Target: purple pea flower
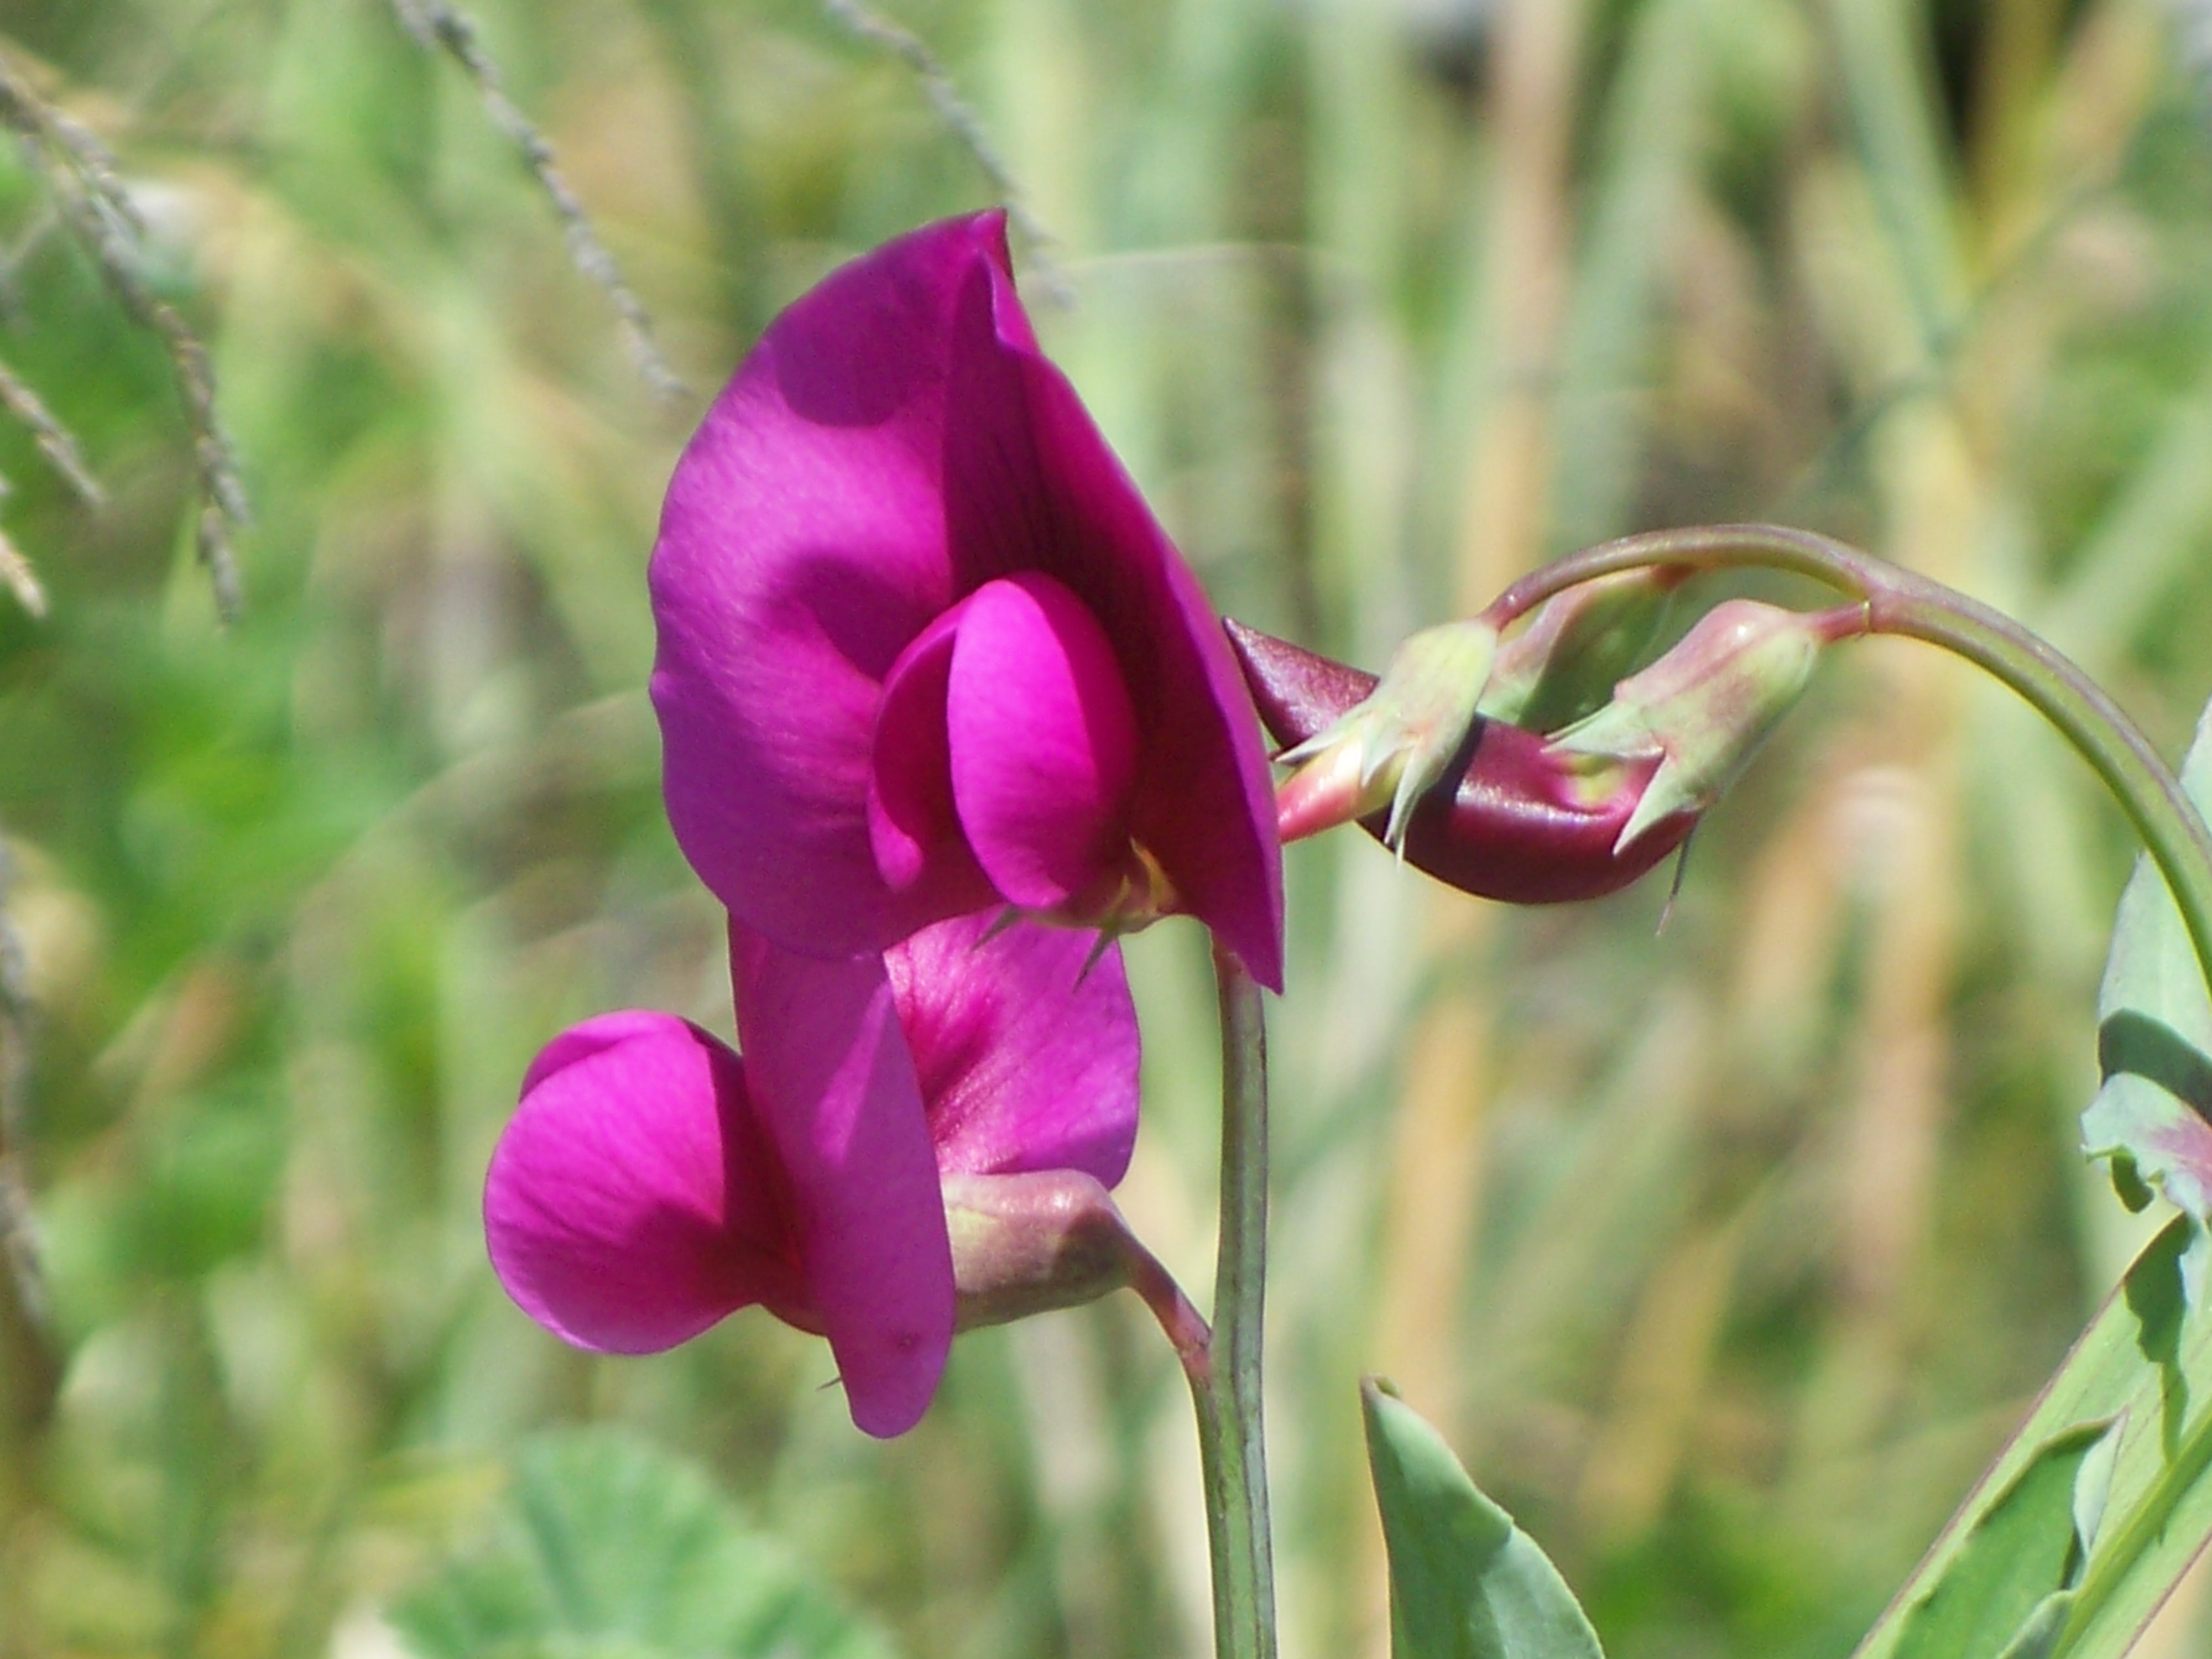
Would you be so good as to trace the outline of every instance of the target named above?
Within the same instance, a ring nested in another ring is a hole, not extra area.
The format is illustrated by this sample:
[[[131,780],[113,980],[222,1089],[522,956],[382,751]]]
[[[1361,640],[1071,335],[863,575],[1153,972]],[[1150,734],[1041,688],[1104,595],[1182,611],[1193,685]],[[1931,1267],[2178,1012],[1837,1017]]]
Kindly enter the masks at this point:
[[[1041,353],[1014,289],[1000,212],[927,226],[839,270],[777,318],[715,403],[675,470],[650,572],[659,647],[651,689],[664,732],[665,802],[678,844],[737,921],[790,951],[827,956],[880,951],[935,921],[1003,906],[1114,933],[1173,911],[1202,920],[1271,988],[1281,988],[1282,885],[1267,763],[1252,704],[1201,590],[1059,371]]]
[[[1402,846],[1406,861],[1464,892],[1513,904],[1540,904],[1594,899],[1625,888],[1685,842],[1700,812],[1684,808],[1660,816],[1638,835],[1627,836],[1659,769],[1656,758],[1630,760],[1598,766],[1556,749],[1547,738],[1498,720],[1474,720],[1443,780],[1425,793],[1408,816]],[[1292,744],[1314,738],[1375,693],[1377,678],[1232,621],[1225,625],[1267,726],[1279,740]],[[1361,782],[1355,768],[1287,780],[1279,801],[1284,837],[1292,841],[1336,825],[1357,811]],[[1378,811],[1359,819],[1370,836],[1384,839],[1386,816]]]
[[[534,1061],[487,1175],[484,1218],[494,1269],[522,1310],[576,1346],[623,1354],[664,1351],[752,1304],[830,1342],[858,1427],[886,1437],[914,1426],[935,1391],[957,1323],[980,1323],[1099,1295],[1116,1283],[1119,1221],[1103,1192],[1125,1173],[1135,1136],[1139,1039],[1119,951],[1110,948],[1085,973],[1092,943],[1079,933],[1021,922],[993,934],[987,916],[933,925],[884,951],[836,961],[789,953],[732,924],[732,964],[743,1058],[697,1027],[672,1016],[630,1011],[591,1019],[554,1039]]]

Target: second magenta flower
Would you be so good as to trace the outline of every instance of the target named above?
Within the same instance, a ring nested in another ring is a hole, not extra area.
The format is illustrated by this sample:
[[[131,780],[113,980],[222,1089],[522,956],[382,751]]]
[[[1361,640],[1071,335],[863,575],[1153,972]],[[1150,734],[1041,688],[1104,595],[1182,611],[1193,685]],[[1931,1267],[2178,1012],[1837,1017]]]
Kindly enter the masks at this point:
[[[501,1280],[523,1311],[579,1347],[626,1354],[662,1352],[754,1304],[830,1341],[856,1424],[879,1437],[910,1429],[934,1395],[957,1324],[986,1323],[1099,1296],[1121,1281],[1128,1247],[1106,1193],[1127,1167],[1137,1126],[1138,1031],[1118,950],[1084,969],[1090,945],[1077,934],[1023,924],[989,936],[975,917],[927,928],[886,953],[832,961],[782,951],[733,927],[731,957],[743,1058],[687,1021],[647,1011],[606,1014],[558,1036],[533,1062],[485,1180],[488,1248]]]

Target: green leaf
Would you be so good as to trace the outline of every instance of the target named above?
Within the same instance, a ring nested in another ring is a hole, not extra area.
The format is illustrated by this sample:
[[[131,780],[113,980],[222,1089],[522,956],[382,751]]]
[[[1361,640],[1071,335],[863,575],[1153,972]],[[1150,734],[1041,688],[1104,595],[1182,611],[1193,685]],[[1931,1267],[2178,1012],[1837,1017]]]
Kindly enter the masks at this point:
[[[2084,1144],[2090,1156],[2110,1158],[2116,1188],[2130,1207],[2140,1207],[2146,1183],[2180,1208],[2193,1230],[2183,1276],[2191,1307],[2201,1302],[2208,1261],[2212,1261],[2212,1002],[2177,908],[2158,872],[2147,857],[2139,860],[2121,901],[2099,1000],[2101,1088],[2082,1118]],[[2212,802],[2212,708],[2207,708],[2184,765],[2181,781],[2202,811]]]
[[[1909,1604],[1894,1652],[1898,1659],[1959,1659],[2010,1653],[2052,1623],[2052,1603],[2076,1584],[2109,1492],[2113,1458],[2104,1449],[2118,1444],[2108,1421],[2071,1425],[2041,1444],[2026,1467],[1972,1525],[1948,1570]]]
[[[2108,1159],[2121,1201],[2139,1210],[2156,1190],[2183,1212],[2136,1263],[2048,1387],[2036,1408],[1861,1649],[1862,1659],[1942,1659],[1988,1653],[1995,1659],[2115,1659],[2127,1650],[2212,1534],[2212,1414],[2202,1404],[2212,1372],[2203,1305],[2212,1231],[2212,1002],[2178,913],[2160,877],[2147,859],[2140,860],[2122,899],[2100,997],[2100,1059],[2105,1081],[2082,1120],[2086,1151]],[[2181,777],[2201,811],[2212,799],[2212,709],[2205,712]]]
[[[2046,1596],[2016,1636],[2004,1648],[1998,1659],[2049,1659],[2076,1601],[2076,1593],[2069,1589]]]
[[[394,1607],[392,1621],[421,1659],[720,1659],[771,1654],[781,1659],[888,1659],[890,1650],[878,1634],[841,1609],[775,1541],[749,1529],[702,1473],[617,1431],[586,1430],[543,1437],[523,1448],[492,1536],[477,1553],[447,1563],[434,1577]]]
[[[1389,1563],[1393,1659],[1602,1659],[1597,1638],[1571,1590],[1539,1547],[1475,1486],[1442,1437],[1376,1378],[1362,1384],[1367,1445]]]
[[[2191,1311],[2181,1283],[2191,1224],[2178,1217],[2141,1255],[2053,1377],[2035,1407],[1858,1650],[1859,1659],[1937,1659],[1938,1656],[1987,1656],[1989,1659],[2121,1659],[2212,1534],[2212,1318]]]

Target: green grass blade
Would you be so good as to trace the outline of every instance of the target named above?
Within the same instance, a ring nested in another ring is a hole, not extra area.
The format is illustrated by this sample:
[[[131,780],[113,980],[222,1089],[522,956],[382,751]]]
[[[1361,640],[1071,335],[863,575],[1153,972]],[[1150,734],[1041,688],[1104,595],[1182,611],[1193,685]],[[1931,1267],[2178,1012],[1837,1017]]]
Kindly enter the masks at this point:
[[[1938,356],[1965,307],[1967,287],[1958,218],[1956,183],[1939,127],[1941,104],[1932,92],[1929,53],[1907,0],[1829,0],[1826,11],[1836,48],[1841,88],[1869,186],[1896,252],[1929,356]]]
[[[1561,359],[1559,453],[1573,459],[1554,483],[1555,544],[1560,550],[1589,544],[1625,532],[1634,507],[1650,423],[1644,400],[1623,395],[1648,383],[1676,228],[1701,161],[1709,131],[1707,29],[1701,0],[1654,0],[1636,15],[1607,112],[1603,155],[1592,184],[1593,207],[1577,271]]]

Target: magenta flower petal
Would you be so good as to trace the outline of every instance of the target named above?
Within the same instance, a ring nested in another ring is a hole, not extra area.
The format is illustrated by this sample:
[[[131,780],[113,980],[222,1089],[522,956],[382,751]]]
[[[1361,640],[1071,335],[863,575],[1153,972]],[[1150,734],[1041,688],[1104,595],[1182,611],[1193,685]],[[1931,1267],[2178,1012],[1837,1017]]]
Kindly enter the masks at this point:
[[[1123,829],[1150,851],[1185,906],[1215,929],[1267,984],[1281,982],[1281,878],[1264,755],[1248,697],[1199,587],[1059,373],[1040,356],[1008,274],[1002,215],[990,214],[918,230],[836,273],[776,320],[711,410],[672,480],[651,576],[660,641],[652,690],[663,726],[668,809],[679,843],[708,885],[741,922],[790,948],[827,956],[880,948],[973,904],[968,884],[943,875],[927,792],[935,751],[908,745],[931,684],[921,659],[894,670],[931,621],[994,580],[1033,572],[1062,584],[1103,630],[1130,699],[1138,750]],[[1028,854],[1030,865],[1055,865],[1062,848]]]
[[[946,429],[945,510],[964,585],[1021,568],[1036,569],[1066,586],[1097,618],[1116,653],[1139,726],[1142,769],[1131,802],[1130,831],[1155,856],[1189,910],[1218,933],[1265,985],[1281,988],[1283,898],[1270,776],[1255,714],[1241,676],[1205,594],[1060,371],[1039,353],[1012,283],[1000,226],[982,284],[963,293],[948,398],[951,408],[996,416],[955,421]]]
[[[765,1149],[751,1116],[744,1069],[736,1055],[706,1033],[672,1016],[631,1012],[603,1016],[556,1037],[529,1071],[519,1109],[502,1136],[487,1175],[484,1203],[489,1252],[500,1280],[522,1310],[571,1343],[623,1354],[658,1352],[690,1339],[739,1307],[763,1301],[794,1323],[810,1323]]]
[[[829,954],[877,949],[935,918],[927,895],[892,892],[878,872],[866,811],[875,712],[883,680],[906,645],[956,598],[941,492],[946,344],[951,307],[997,233],[973,220],[932,227],[890,244],[835,273],[777,319],[710,410],[672,477],[650,573],[659,642],[651,690],[664,731],[665,800],[678,842],[706,884],[742,922],[787,945]]]
[[[1126,1172],[1137,1129],[1139,1035],[1119,946],[1109,946],[1091,963],[1096,940],[1085,933],[1021,921],[991,935],[988,919],[969,916],[926,929],[887,953],[885,962],[920,1079],[939,1170],[947,1175],[1008,1174],[1054,1169],[1080,1170],[1110,1188]]]
[[[1120,869],[1127,858],[1127,807],[1138,761],[1134,720],[1111,646],[1091,614],[1067,590],[1049,578],[1026,574],[987,584],[963,603],[945,702],[953,794],[969,845],[999,892],[1016,905],[1043,911],[1061,906]]]
[[[939,616],[902,653],[886,679],[873,735],[867,805],[869,835],[879,874],[892,890],[949,915],[989,907],[998,896],[969,845],[956,808],[947,720],[947,700],[957,633],[969,602],[963,602]]]
[[[731,932],[732,979],[755,1109],[781,1162],[810,1299],[836,1358],[855,1425],[878,1437],[901,1434],[920,1419],[939,1383],[954,1328],[954,1282],[949,1237],[922,1097],[881,957],[871,954],[834,962],[785,952],[733,923]]]

